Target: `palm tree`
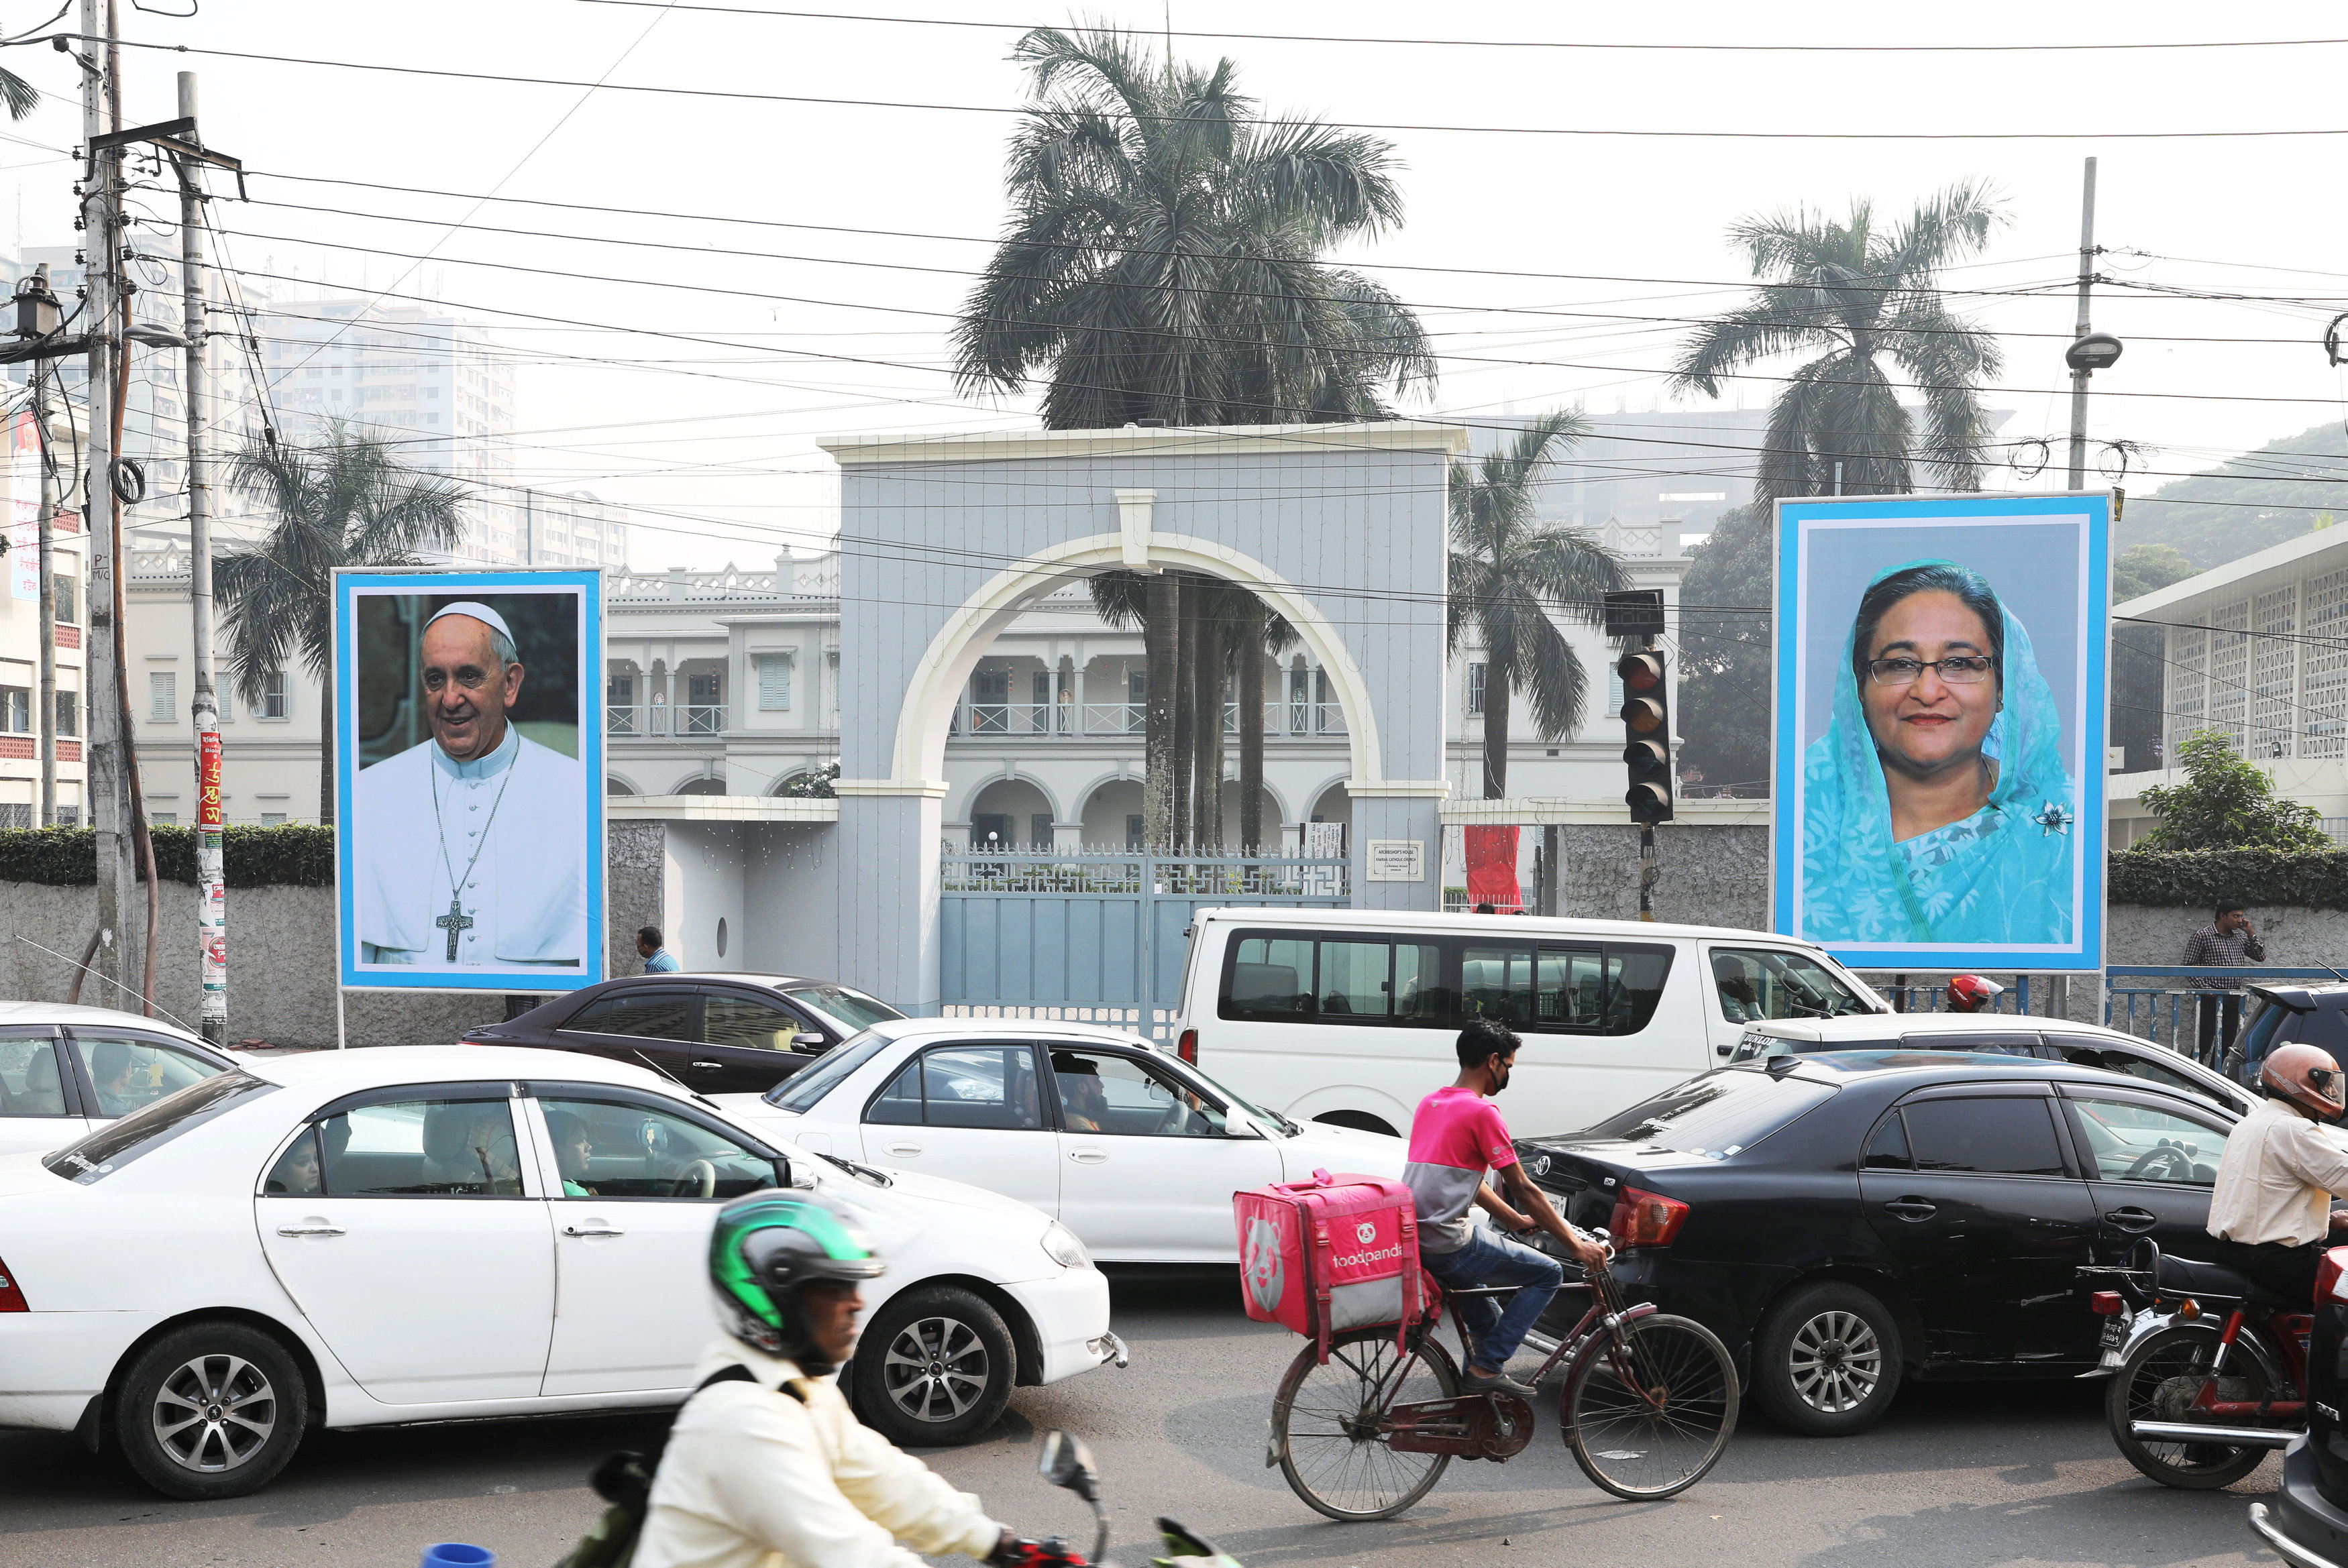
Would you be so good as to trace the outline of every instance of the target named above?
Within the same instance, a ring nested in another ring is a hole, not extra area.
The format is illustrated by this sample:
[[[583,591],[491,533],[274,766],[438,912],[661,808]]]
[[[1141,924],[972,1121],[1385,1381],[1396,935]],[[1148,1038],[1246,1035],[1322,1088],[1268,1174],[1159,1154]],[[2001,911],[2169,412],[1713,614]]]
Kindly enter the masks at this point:
[[[1587,677],[1581,662],[1556,622],[1560,618],[1593,626],[1602,622],[1602,595],[1627,586],[1618,558],[1579,528],[1540,523],[1535,516],[1539,487],[1554,462],[1588,433],[1588,425],[1575,413],[1559,411],[1538,417],[1506,449],[1479,458],[1454,458],[1448,492],[1451,534],[1446,651],[1457,655],[1472,626],[1484,651],[1483,794],[1486,799],[1506,796],[1509,733],[1515,691],[1527,692],[1540,735],[1554,740],[1579,729],[1586,703]]]
[[[1974,490],[1981,485],[1981,447],[1990,429],[1976,388],[2003,367],[1993,334],[1947,309],[1938,282],[1942,269],[1978,252],[2003,215],[2001,204],[1980,184],[1962,181],[1918,206],[1907,221],[1879,231],[1869,202],[1856,201],[1839,222],[1804,211],[1743,220],[1730,232],[1763,283],[1744,305],[1698,328],[1683,351],[1673,386],[1717,396],[1719,377],[1779,355],[1814,352],[1819,356],[1797,369],[1775,400],[1754,495],[1759,503],[1787,496],[1906,493],[1920,464],[1948,490]],[[1922,394],[1924,424],[1921,441],[1882,361]]]
[[[41,94],[22,77],[4,68],[0,68],[0,108],[4,106],[11,120],[21,120],[26,118],[40,102]]]
[[[232,458],[232,483],[268,508],[274,524],[257,544],[221,556],[215,565],[215,589],[228,627],[232,676],[247,704],[259,705],[264,680],[297,651],[321,688],[320,822],[335,822],[335,696],[333,689],[333,571],[339,567],[420,565],[417,551],[452,549],[460,540],[463,492],[452,480],[406,466],[383,440],[333,421],[317,446],[294,448],[265,439],[250,442]]]
[[[1387,417],[1385,397],[1434,383],[1435,361],[1416,317],[1378,282],[1320,260],[1335,244],[1375,236],[1399,221],[1402,203],[1389,143],[1309,121],[1256,122],[1229,58],[1208,69],[1157,56],[1116,31],[1038,28],[1023,36],[1012,57],[1029,68],[1036,97],[1014,140],[1005,179],[1014,209],[1005,233],[953,333],[958,378],[965,392],[1014,391],[1044,378],[1043,422],[1051,428],[1112,428],[1147,418],[1181,426]],[[1207,585],[1161,573],[1136,589],[1148,667],[1144,833],[1153,846],[1220,841],[1220,807],[1200,816],[1200,769],[1220,764],[1220,700],[1200,730],[1200,654],[1216,636],[1181,601]]]

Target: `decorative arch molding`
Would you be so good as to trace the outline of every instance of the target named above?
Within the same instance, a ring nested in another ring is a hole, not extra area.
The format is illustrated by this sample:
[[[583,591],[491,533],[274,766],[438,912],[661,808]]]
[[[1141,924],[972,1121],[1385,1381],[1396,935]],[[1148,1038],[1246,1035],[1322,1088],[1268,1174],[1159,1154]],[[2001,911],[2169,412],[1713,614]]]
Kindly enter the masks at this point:
[[[1076,578],[1129,564],[1134,541],[1128,533],[1089,535],[1035,552],[994,575],[949,616],[911,672],[894,732],[891,778],[880,785],[891,793],[917,792],[941,779],[952,708],[976,663],[1002,630],[1033,601]],[[1365,679],[1337,630],[1309,596],[1246,554],[1193,536],[1151,531],[1147,536],[1146,562],[1150,567],[1188,570],[1226,579],[1251,589],[1289,620],[1326,673],[1345,717],[1351,764],[1349,788],[1375,788],[1384,783],[1376,720]]]
[[[966,822],[976,802],[988,789],[1004,783],[1024,783],[1035,789],[1044,798],[1055,822],[1063,821],[1059,795],[1042,777],[1015,767],[1010,772],[998,771],[971,781],[960,793],[959,810],[947,813],[951,820]],[[948,792],[948,803],[955,803],[955,792]]]
[[[644,792],[636,783],[616,770],[606,768],[606,795],[615,794],[629,795],[642,794]],[[613,785],[620,786],[614,791]]]

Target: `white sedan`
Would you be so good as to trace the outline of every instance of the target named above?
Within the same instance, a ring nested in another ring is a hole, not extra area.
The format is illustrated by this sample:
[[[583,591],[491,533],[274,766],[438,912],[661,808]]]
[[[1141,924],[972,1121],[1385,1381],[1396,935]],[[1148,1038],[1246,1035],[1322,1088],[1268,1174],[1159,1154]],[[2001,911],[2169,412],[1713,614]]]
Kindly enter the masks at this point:
[[[864,1290],[870,1316],[850,1380],[867,1419],[905,1443],[958,1442],[991,1425],[1014,1384],[1049,1383],[1123,1356],[1108,1327],[1107,1287],[1073,1236],[1045,1214],[980,1189],[787,1156],[644,1070],[568,1053],[471,1046],[376,1049],[248,1062],[184,1089],[52,1153],[0,1156],[0,1426],[73,1431],[93,1450],[110,1443],[160,1491],[195,1500],[239,1495],[262,1487],[288,1461],[306,1430],[674,1405],[692,1385],[691,1368],[717,1327],[705,1266],[712,1215],[723,1201],[761,1188],[817,1185],[861,1212],[890,1271]]]
[[[1233,1192],[1310,1177],[1316,1169],[1400,1178],[1407,1148],[1403,1139],[1317,1123],[1303,1125],[1247,1103],[1182,1061],[1154,1050],[1131,1034],[1097,1026],[1013,1020],[903,1019],[877,1023],[763,1095],[716,1096],[736,1119],[804,1149],[981,1185],[1058,1216],[1100,1261],[1234,1264]]]

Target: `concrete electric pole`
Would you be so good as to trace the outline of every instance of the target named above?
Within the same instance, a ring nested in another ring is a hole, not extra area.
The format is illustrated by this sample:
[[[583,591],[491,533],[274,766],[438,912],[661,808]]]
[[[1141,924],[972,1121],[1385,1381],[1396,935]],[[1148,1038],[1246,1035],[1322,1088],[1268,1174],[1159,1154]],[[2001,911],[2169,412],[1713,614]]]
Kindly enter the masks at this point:
[[[2090,311],[2096,251],[2094,234],[2096,174],[2096,159],[2091,156],[2085,160],[2075,348],[2091,335]],[[2075,493],[2084,489],[2086,456],[2086,421],[2088,385],[2092,368],[2074,363],[2071,374],[2073,383],[2068,466],[2068,488]]]

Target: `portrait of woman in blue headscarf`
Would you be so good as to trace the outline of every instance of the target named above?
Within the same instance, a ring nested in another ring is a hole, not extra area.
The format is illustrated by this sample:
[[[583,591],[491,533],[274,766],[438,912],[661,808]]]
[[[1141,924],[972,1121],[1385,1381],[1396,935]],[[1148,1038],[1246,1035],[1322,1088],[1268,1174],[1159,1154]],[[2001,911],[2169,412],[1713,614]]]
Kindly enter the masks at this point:
[[[1862,595],[1836,677],[1831,723],[1804,755],[1802,936],[1821,942],[1909,944],[2064,944],[2075,939],[2073,835],[2077,792],[2064,764],[2060,717],[2026,633],[1979,572],[1948,560],[1924,559],[1895,567],[1875,577]]]

